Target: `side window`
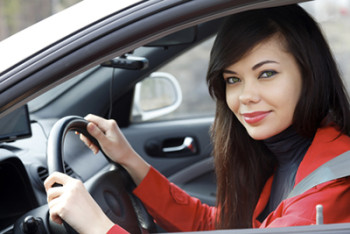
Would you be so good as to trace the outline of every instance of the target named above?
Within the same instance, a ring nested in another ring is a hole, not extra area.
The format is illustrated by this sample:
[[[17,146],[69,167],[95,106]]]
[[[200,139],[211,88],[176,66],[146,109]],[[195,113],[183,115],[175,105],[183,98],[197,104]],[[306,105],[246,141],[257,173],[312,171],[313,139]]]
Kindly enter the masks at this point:
[[[213,116],[215,112],[215,104],[209,94],[206,82],[206,74],[208,66],[210,51],[215,38],[210,38],[190,50],[186,52],[152,74],[156,79],[160,77],[164,80],[177,80],[178,86],[174,87],[174,91],[165,84],[154,79],[154,82],[147,80],[140,82],[136,88],[137,90],[142,85],[142,91],[134,93],[140,93],[140,96],[136,96],[137,104],[134,102],[132,122],[140,122],[150,120],[160,120],[177,119],[194,117]],[[162,117],[153,118],[153,115],[148,115],[147,110],[156,108],[158,103],[160,107],[162,103],[174,104],[173,109],[169,109],[166,114],[159,113],[155,115]],[[176,96],[176,89],[178,88],[182,91],[180,96]],[[150,87],[152,83],[156,83],[158,85]],[[143,109],[143,118],[139,118]],[[158,96],[152,98],[152,94]],[[151,88],[153,92],[149,92]],[[180,103],[174,103],[180,101]]]
[[[154,86],[151,92],[146,88],[143,96],[138,97],[142,106],[134,106],[133,117],[133,121],[137,122],[151,120],[155,120],[154,116],[162,116],[155,119],[160,120],[208,116],[213,116],[215,111],[215,104],[209,95],[205,78],[209,59],[209,55],[214,39],[213,37],[185,53],[163,67],[154,75],[163,78],[175,79],[179,84],[182,96],[176,96],[177,91],[173,91],[167,85],[159,84],[163,82],[152,82],[158,85]],[[327,0],[323,1],[301,3],[301,6],[313,16],[320,25],[336,59],[346,87],[349,92],[350,89],[350,66],[348,66],[350,59],[350,42],[349,44],[350,32],[348,29],[350,25],[350,1],[338,1]],[[152,114],[147,115],[147,110],[157,108],[156,103],[159,107],[164,106],[164,102],[173,107],[166,109],[161,113]],[[139,118],[143,108],[146,113],[143,118]],[[142,85],[146,86],[152,83],[145,80]],[[151,96],[157,94],[157,98]]]
[[[304,9],[310,13],[319,24],[329,44],[337,63],[343,79],[344,83],[349,93],[350,89],[350,68],[349,64],[350,60],[350,33],[349,29],[350,25],[350,1],[342,0],[338,1],[328,0],[322,1],[314,1],[302,3],[301,5]]]

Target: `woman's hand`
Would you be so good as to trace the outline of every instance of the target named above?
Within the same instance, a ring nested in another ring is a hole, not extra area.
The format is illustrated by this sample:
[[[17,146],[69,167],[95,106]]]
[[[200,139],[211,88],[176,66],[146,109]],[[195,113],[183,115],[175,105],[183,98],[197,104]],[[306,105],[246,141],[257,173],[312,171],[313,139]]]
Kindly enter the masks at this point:
[[[120,164],[126,169],[133,179],[137,185],[141,182],[148,172],[150,167],[133,149],[128,142],[117,125],[116,121],[112,120],[107,120],[98,116],[89,114],[85,118],[89,123],[87,126],[87,131],[95,138],[96,138],[105,154],[113,161]],[[88,138],[81,134],[80,133],[80,138],[96,155],[99,150],[97,146],[92,143]]]
[[[135,153],[121,132],[117,124],[114,120],[107,120],[98,116],[89,114],[84,118],[90,122],[87,126],[87,130],[93,137],[97,139],[102,149],[110,158],[112,160],[122,165],[127,161],[129,156]],[[99,148],[91,142],[88,138],[81,134],[80,135],[81,140],[97,155]]]
[[[55,172],[47,178],[44,184],[47,194],[47,198],[50,211],[50,217],[55,223],[62,224],[62,219],[66,222],[79,233],[106,233],[114,224],[104,213],[85,188],[81,181],[70,177],[68,175],[61,173]],[[63,186],[52,187],[55,183]]]

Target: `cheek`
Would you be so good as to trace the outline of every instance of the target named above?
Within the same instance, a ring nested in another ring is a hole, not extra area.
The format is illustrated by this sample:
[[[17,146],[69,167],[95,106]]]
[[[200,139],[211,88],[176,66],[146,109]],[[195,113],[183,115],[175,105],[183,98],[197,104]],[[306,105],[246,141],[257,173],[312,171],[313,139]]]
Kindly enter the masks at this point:
[[[229,89],[227,89],[226,92],[226,102],[230,110],[237,116],[237,114],[239,110],[239,102],[238,95],[236,93]]]
[[[280,89],[275,89],[275,95],[272,96],[277,109],[280,109],[279,114],[283,120],[291,124],[293,119],[296,106],[299,101],[301,93],[301,85],[297,82],[282,86],[281,84]]]

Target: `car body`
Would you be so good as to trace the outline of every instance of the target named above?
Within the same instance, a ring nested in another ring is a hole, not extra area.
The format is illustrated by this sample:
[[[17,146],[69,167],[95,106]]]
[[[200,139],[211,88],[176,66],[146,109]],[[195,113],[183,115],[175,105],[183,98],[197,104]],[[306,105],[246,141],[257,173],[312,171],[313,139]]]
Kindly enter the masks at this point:
[[[165,112],[135,111],[135,98],[135,94],[140,94],[136,87],[139,82],[153,75],[155,71],[187,51],[214,36],[223,18],[231,14],[251,9],[303,2],[298,0],[154,0],[147,1],[135,0],[122,1],[104,0],[85,0],[76,5],[0,42],[0,117],[4,117],[24,105],[28,104],[30,115],[30,132],[2,144],[0,148],[0,233],[23,233],[23,220],[29,216],[37,216],[43,218],[46,232],[54,232],[49,227],[46,199],[43,181],[48,175],[47,154],[47,143],[50,132],[57,120],[66,116],[84,116],[89,113],[116,119],[123,132],[135,150],[148,162],[171,180],[192,195],[211,205],[215,205],[215,178],[211,153],[210,127],[213,121],[213,105],[212,114],[175,119],[145,121],[173,111],[179,104],[169,104],[173,109],[159,108]],[[83,181],[87,184],[94,180],[96,174],[108,171],[110,166],[105,158],[93,156],[73,133],[65,135],[64,156],[66,173]],[[282,228],[259,230],[231,230],[232,233],[350,233],[350,224],[333,224],[316,226]],[[185,139],[196,145],[196,151],[170,151]],[[196,66],[196,62],[190,58],[187,62],[191,66]],[[180,101],[179,92],[175,88],[175,100]],[[177,33],[185,30],[187,37]],[[223,233],[228,231],[212,231],[212,233]],[[117,65],[111,65],[111,61],[117,61]],[[169,151],[158,151],[166,147]],[[162,78],[168,76],[157,73]],[[205,82],[206,77],[198,77]],[[197,104],[192,102],[189,108]],[[196,90],[195,85],[189,90]],[[121,60],[126,55],[127,60]],[[142,116],[136,121],[138,115]]]

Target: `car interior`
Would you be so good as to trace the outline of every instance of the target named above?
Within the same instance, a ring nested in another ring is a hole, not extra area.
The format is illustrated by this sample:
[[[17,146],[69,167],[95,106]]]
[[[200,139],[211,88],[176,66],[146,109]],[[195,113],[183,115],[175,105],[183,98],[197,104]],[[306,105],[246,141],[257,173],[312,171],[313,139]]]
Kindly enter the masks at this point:
[[[174,116],[179,102],[190,101],[185,111],[197,105],[197,98],[191,104],[192,96],[187,96],[176,88],[179,84],[168,76],[172,75],[164,72],[166,65],[178,57],[185,56],[189,65],[196,66],[195,55],[190,55],[194,48],[212,41],[225,16],[214,20],[207,20],[198,24],[170,34],[115,57],[103,61],[82,71],[73,72],[69,79],[49,87],[41,94],[0,119],[0,233],[23,233],[22,227],[28,217],[47,217],[46,195],[43,183],[51,171],[48,154],[50,138],[53,134],[52,129],[59,120],[68,116],[85,126],[81,118],[90,113],[116,120],[123,133],[137,153],[169,179],[191,195],[197,197],[204,203],[215,206],[216,186],[210,135],[210,130],[214,117],[215,107],[212,102],[207,108],[211,113]],[[62,150],[62,158],[58,158],[58,164],[62,165],[63,172],[75,178],[81,179],[99,201],[105,203],[104,195],[97,192],[99,189],[100,177],[111,170],[111,164],[103,155],[103,151],[95,156],[81,141],[74,131],[81,131],[81,128],[67,127],[71,122],[60,125],[68,128],[54,139]],[[167,84],[161,88],[167,90],[166,95],[172,94],[168,103],[151,106],[164,96],[151,97],[147,103],[148,93],[156,93],[157,86],[147,85],[146,82],[154,80],[157,84],[163,81]],[[184,76],[191,82],[190,91],[195,92],[200,85],[206,85],[204,76],[195,78]],[[144,218],[151,232],[165,232],[158,226],[154,226],[147,215],[142,214],[136,219]],[[134,197],[127,207],[131,209],[141,209]],[[204,94],[198,90],[199,99],[212,101],[208,93]],[[52,225],[50,232],[59,234],[63,229]],[[295,233],[305,231],[297,228],[291,229],[284,233]],[[130,180],[126,186],[129,194],[133,187]],[[205,74],[206,68],[205,64],[197,69]],[[346,227],[342,226],[328,231],[336,230],[340,233]],[[255,233],[252,229],[239,233]],[[122,173],[122,178],[127,177],[121,169],[117,169]],[[278,233],[278,230],[269,230],[268,233]],[[315,234],[321,230],[316,228]],[[106,178],[109,182],[114,179]],[[115,217],[116,222],[121,218]],[[209,59],[202,56],[205,61]]]
[[[90,112],[98,115],[115,119],[134,149],[163,174],[193,195],[199,197],[208,204],[215,205],[215,182],[212,163],[209,131],[213,117],[182,119],[170,121],[152,121],[131,123],[131,115],[133,106],[134,90],[134,85],[173,58],[206,39],[214,35],[221,20],[216,20],[174,34],[163,39],[139,48],[127,54],[122,58],[118,57],[94,67],[78,75],[72,79],[56,87],[24,106],[9,114],[2,119],[1,134],[1,178],[13,178],[10,183],[17,186],[9,186],[9,181],[3,180],[0,184],[4,191],[1,196],[1,204],[6,205],[7,209],[0,209],[1,229],[5,229],[16,221],[23,214],[39,206],[46,204],[46,194],[43,186],[43,182],[49,174],[46,159],[46,143],[52,127],[59,118],[66,116],[84,116]],[[66,173],[85,182],[98,172],[108,170],[108,162],[102,155],[94,156],[72,131],[65,136],[64,149],[64,164]],[[192,139],[197,151],[191,152],[163,152],[162,149],[181,145],[186,136]],[[131,65],[126,64],[134,59]],[[18,170],[11,170],[14,166]],[[14,118],[18,119],[15,123]]]

